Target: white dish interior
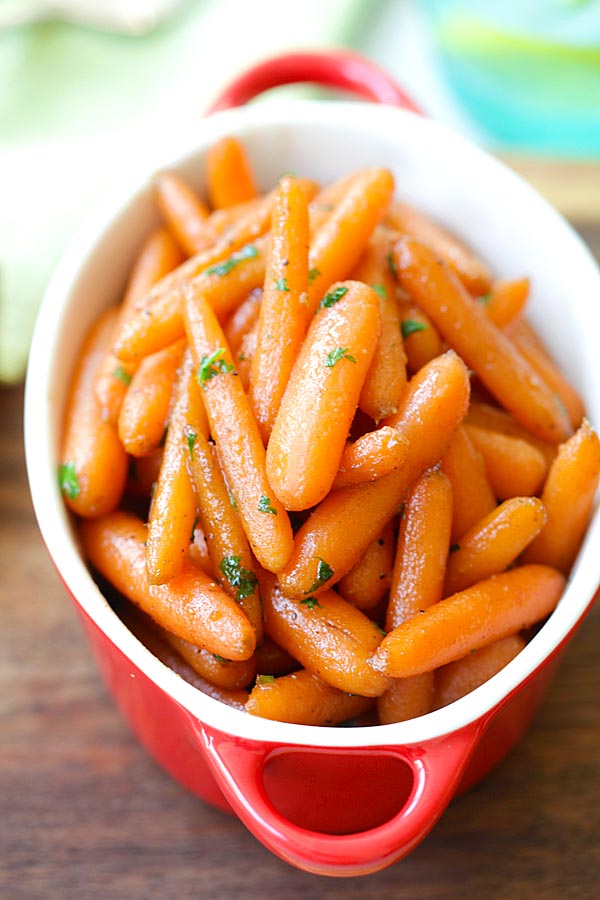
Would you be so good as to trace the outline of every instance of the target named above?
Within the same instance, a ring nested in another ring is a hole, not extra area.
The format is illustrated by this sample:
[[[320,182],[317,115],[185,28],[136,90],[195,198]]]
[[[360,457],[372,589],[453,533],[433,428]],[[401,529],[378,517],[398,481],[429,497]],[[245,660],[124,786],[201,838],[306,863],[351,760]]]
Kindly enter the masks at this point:
[[[217,138],[230,133],[244,140],[263,190],[271,188],[285,170],[326,183],[362,166],[388,166],[395,175],[397,196],[422,208],[467,241],[500,277],[532,277],[531,318],[562,368],[583,394],[592,424],[600,425],[600,355],[596,344],[600,333],[600,273],[587,248],[560,216],[523,181],[490,156],[438,124],[401,110],[364,103],[273,102],[218,114],[201,122],[177,158],[161,161],[163,168],[175,169],[200,189],[203,153]],[[588,605],[600,581],[600,556],[594,549],[600,536],[600,515],[596,515],[566,591],[555,613],[517,658],[482,687],[448,707],[409,722],[365,728],[318,728],[262,720],[228,707],[198,692],[152,656],[121,622],[97,588],[81,556],[57,484],[57,466],[65,396],[82,339],[99,312],[120,299],[130,266],[144,237],[159,220],[151,198],[150,173],[99,209],[68,248],[49,286],[37,322],[27,379],[25,424],[27,465],[36,514],[48,549],[66,583],[83,608],[129,659],[197,718],[222,731],[257,740],[332,747],[399,745],[420,742],[449,733],[482,716],[525,679],[566,636]]]

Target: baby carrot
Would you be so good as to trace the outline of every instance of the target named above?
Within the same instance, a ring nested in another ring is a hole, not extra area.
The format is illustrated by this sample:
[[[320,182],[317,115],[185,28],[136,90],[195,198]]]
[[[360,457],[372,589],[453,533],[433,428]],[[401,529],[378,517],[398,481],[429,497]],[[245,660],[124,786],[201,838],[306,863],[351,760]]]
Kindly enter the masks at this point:
[[[248,392],[250,385],[251,372],[252,362],[256,349],[258,337],[258,319],[243,337],[238,352],[234,356],[235,366],[245,391]]]
[[[258,672],[268,675],[280,675],[287,674],[299,668],[298,662],[285,650],[281,647],[267,635],[264,635],[262,643],[257,649],[254,656]]]
[[[265,614],[265,628],[268,634],[306,668],[326,683],[342,691],[368,697],[379,696],[389,685],[389,680],[376,672],[365,663],[380,643],[382,635],[377,625],[333,591],[326,591],[317,598],[310,595],[294,598],[285,596],[273,578],[262,578],[261,585]]]
[[[397,679],[393,681],[390,688],[377,699],[377,710],[380,724],[388,724],[409,720],[426,714],[434,708],[434,698],[435,684],[434,673],[426,672],[407,678]]]
[[[542,502],[537,497],[514,497],[501,504],[460,538],[460,543],[453,546],[446,571],[445,594],[449,595],[465,589],[478,582],[504,571],[539,533],[548,519]]]
[[[230,690],[245,688],[253,681],[256,673],[256,664],[253,656],[246,660],[237,661],[225,659],[191,643],[161,628],[162,635],[167,642],[196,673],[214,685]]]
[[[372,700],[340,691],[322,681],[306,669],[277,678],[259,676],[246,705],[246,711],[253,715],[278,721],[309,725],[334,726],[364,713],[372,706]]]
[[[530,283],[528,277],[516,280],[496,281],[488,293],[479,298],[479,302],[483,304],[489,319],[499,328],[504,328],[516,319],[522,312],[526,304],[529,295]]]
[[[167,584],[152,585],[148,582],[145,559],[146,526],[134,515],[124,511],[116,511],[103,517],[82,523],[81,534],[87,558],[97,571],[110,581],[115,588],[149,615],[160,626],[195,645],[232,660],[245,660],[251,657],[255,648],[255,634],[247,618],[234,601],[212,580],[191,562],[186,561],[181,572]]]
[[[306,331],[309,317],[307,307],[309,227],[308,222],[308,204],[306,194],[295,178],[285,177],[280,182],[274,206],[270,240],[270,251],[260,310],[256,349],[253,355],[250,382],[250,401],[263,439],[267,444],[287,384]]]
[[[83,517],[100,516],[116,507],[124,490],[127,474],[127,456],[119,440],[115,426],[102,418],[102,412],[95,390],[99,370],[104,361],[115,326],[116,310],[109,310],[97,320],[87,335],[72,379],[65,420],[59,467],[59,485],[66,504],[74,512]]]
[[[565,587],[565,579],[560,573],[546,566],[526,565],[489,579],[439,602],[396,628],[385,637],[376,653],[369,662],[374,671],[398,678],[413,676],[439,667],[462,657],[470,652],[523,629],[543,619],[553,611]]]
[[[406,386],[406,357],[403,346],[399,311],[395,297],[396,283],[389,266],[389,257],[391,245],[388,233],[382,228],[378,228],[372,235],[364,255],[353,273],[353,279],[370,285],[380,296],[380,336],[359,399],[359,407],[377,422],[397,411],[401,396]]]
[[[472,652],[463,658],[447,664],[438,669],[435,675],[435,693],[434,706],[439,709],[452,703],[479,687],[504,668],[527,644],[519,634],[513,634]]]
[[[155,283],[178,266],[182,260],[181,251],[167,230],[161,227],[154,230],[145,241],[134,263],[123,301],[119,309],[114,334],[117,338],[126,321],[135,314],[137,301],[146,296]],[[124,397],[131,379],[136,369],[136,362],[122,363],[111,350],[107,352],[99,372],[96,384],[96,393],[102,409],[103,417],[116,425]]]
[[[170,418],[160,471],[150,510],[146,548],[148,579],[150,584],[161,584],[173,578],[183,567],[192,540],[196,513],[196,497],[187,467],[186,427],[189,407],[194,401],[194,393],[200,391],[193,379],[193,363],[190,352],[186,351],[175,392],[173,409]]]
[[[229,316],[223,326],[225,337],[232,354],[236,356],[240,350],[244,337],[257,321],[260,313],[260,306],[262,298],[262,288],[256,288],[250,292],[245,300]]]
[[[358,282],[347,282],[334,285],[324,299],[322,307],[314,318],[296,361],[280,405],[269,442],[266,458],[268,479],[278,498],[288,509],[299,510],[309,508],[323,499],[330,489],[336,474],[362,386],[372,358],[379,332],[379,298],[371,288]]]
[[[585,419],[573,437],[559,448],[558,454],[550,469],[541,497],[549,518],[541,532],[525,551],[523,558],[526,562],[550,564],[567,574],[575,560],[591,515],[592,507],[600,472],[600,440]]]
[[[208,224],[213,233],[219,236],[226,234],[229,230],[237,225],[240,221],[259,210],[262,203],[267,195],[256,197],[250,200],[234,204],[228,207],[213,210],[210,214]]]
[[[143,359],[133,376],[121,407],[118,422],[119,438],[128,453],[137,457],[150,455],[158,449],[164,437],[176,375],[181,362],[185,347],[185,341],[181,340]]]
[[[525,430],[514,418],[510,413],[484,402],[472,400],[465,420],[465,424],[475,425],[490,430],[520,438],[532,444],[541,452],[548,466],[553,462],[557,452],[557,446],[547,443],[535,437]]]
[[[412,240],[402,240],[395,245],[394,256],[401,284],[432,319],[443,336],[475,372],[487,388],[516,419],[535,435],[551,443],[559,443],[572,433],[570,422],[557,403],[553,393],[539,378],[511,341],[488,319],[483,308],[470,297],[461,283],[450,270],[439,263],[433,252]]]
[[[265,452],[257,425],[241,382],[234,369],[224,336],[213,311],[202,294],[191,285],[187,290],[185,307],[186,329],[197,369],[196,377],[200,386],[210,425],[211,433],[216,443],[222,468],[229,487],[235,497],[241,521],[253,551],[260,563],[270,571],[278,571],[284,567],[293,550],[293,536],[288,514],[277,498],[267,479]]]
[[[487,267],[471,250],[456,237],[422,213],[406,204],[396,202],[391,205],[387,218],[391,227],[425,245],[439,258],[445,261],[453,270],[470,293],[477,295],[485,294],[492,285],[491,275]]]
[[[204,532],[200,526],[196,523],[193,533],[193,538],[188,551],[189,558],[207,574],[215,580],[215,573],[212,562],[210,557]]]
[[[394,529],[392,523],[388,523],[379,536],[370,544],[362,557],[355,565],[339,582],[339,591],[342,597],[358,609],[371,609],[376,606],[386,593],[390,586],[394,554]]]
[[[496,500],[488,479],[482,455],[473,445],[463,425],[457,429],[442,459],[442,469],[451,482],[453,498],[452,511],[452,542],[456,542],[463,534],[496,508]]]
[[[400,328],[408,368],[412,373],[416,372],[430,361],[443,353],[444,349],[439,333],[427,315],[408,299],[408,295],[398,297],[398,306],[400,318]]]
[[[465,423],[465,429],[473,445],[481,454],[484,460],[486,471],[493,493],[498,499],[503,500],[514,497],[535,495],[541,487],[547,472],[547,463],[542,453],[532,444],[520,438],[492,431]]]
[[[399,509],[407,490],[422,471],[438,462],[467,409],[469,397],[469,380],[466,368],[457,355],[451,352],[429,363],[409,382],[399,410],[392,423],[409,442],[409,455],[403,467],[385,478],[369,483],[332,492],[322,501],[296,535],[293,554],[280,576],[282,587],[289,595],[301,596],[308,592],[315,593],[335,583],[355,565],[370,544]]]
[[[215,242],[216,236],[211,230],[208,223],[209,210],[196,193],[180,176],[170,172],[159,172],[154,179],[157,204],[172,234],[187,256],[192,256],[205,250]]]
[[[342,454],[338,472],[332,485],[333,489],[356,485],[388,475],[402,467],[405,463],[409,453],[408,441],[397,429],[389,426],[383,426],[374,431],[365,433],[352,444],[347,444]]]
[[[310,248],[309,265],[308,312],[314,312],[333,282],[347,278],[359,261],[371,235],[387,208],[394,188],[393,177],[388,169],[364,169],[349,182],[348,188],[333,211],[316,231]]]
[[[225,137],[210,147],[206,155],[206,168],[207,190],[211,206],[215,209],[226,207],[250,200],[257,196],[258,190],[250,162],[244,147],[235,137]]]

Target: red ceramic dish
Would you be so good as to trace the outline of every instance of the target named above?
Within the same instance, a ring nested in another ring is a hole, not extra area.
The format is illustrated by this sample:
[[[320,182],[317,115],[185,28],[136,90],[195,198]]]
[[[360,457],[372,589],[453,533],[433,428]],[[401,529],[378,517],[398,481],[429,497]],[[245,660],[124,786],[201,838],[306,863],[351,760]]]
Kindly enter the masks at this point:
[[[225,706],[198,692],[155,659],[115,615],[89,574],[57,487],[56,472],[65,393],[81,339],[97,314],[118,298],[138,245],[157,221],[148,180],[97,214],[66,253],[52,281],[39,316],[28,375],[26,405],[27,464],[36,513],[50,553],[67,590],[75,602],[104,678],[138,737],[164,768],[196,794],[223,808],[231,808],[265,845],[293,865],[321,874],[352,875],[376,871],[408,853],[432,827],[456,791],[469,786],[491,769],[519,738],[530,721],[558,662],[560,653],[591,605],[600,579],[600,563],[592,548],[600,535],[600,517],[596,515],[566,591],[555,613],[519,656],[486,684],[452,705],[410,722],[366,728],[318,728],[261,720]],[[600,371],[595,342],[600,315],[594,300],[600,293],[600,273],[585,247],[564,221],[522,181],[477,148],[420,115],[383,72],[355,55],[296,54],[265,63],[243,76],[213,109],[242,102],[268,87],[292,81],[318,81],[411,110],[357,103],[289,102],[221,112],[204,120],[191,146],[166,163],[198,188],[204,152],[218,138],[231,133],[244,140],[264,189],[289,169],[325,182],[363,165],[386,165],[395,173],[398,193],[448,225],[506,278],[529,273],[533,280],[532,318],[564,369],[582,393],[593,423],[600,421]]]

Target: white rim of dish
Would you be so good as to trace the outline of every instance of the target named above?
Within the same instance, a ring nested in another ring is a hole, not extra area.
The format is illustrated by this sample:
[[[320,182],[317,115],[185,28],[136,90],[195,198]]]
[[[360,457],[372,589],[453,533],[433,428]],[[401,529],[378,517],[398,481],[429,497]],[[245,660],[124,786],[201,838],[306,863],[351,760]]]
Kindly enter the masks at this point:
[[[254,741],[334,748],[404,746],[443,737],[481,718],[523,683],[561,643],[584,613],[598,588],[599,566],[592,559],[592,547],[600,538],[600,513],[596,513],[578,561],[557,610],[524,650],[498,674],[463,699],[422,717],[398,724],[348,728],[295,725],[257,718],[227,706],[197,690],[156,659],[124,625],[96,586],[73,538],[69,516],[61,498],[56,479],[57,460],[52,443],[51,389],[55,347],[63,325],[62,311],[81,269],[110,225],[139,194],[157,168],[177,168],[197,152],[225,134],[243,135],[273,125],[301,122],[316,125],[333,121],[348,124],[360,113],[361,124],[378,134],[405,127],[424,130],[424,138],[458,145],[463,153],[475,155],[497,181],[521,192],[540,215],[551,218],[564,230],[564,237],[578,253],[593,295],[600,296],[600,273],[585,244],[555,210],[511,170],[457,134],[439,124],[403,110],[362,103],[300,101],[274,102],[218,113],[200,122],[199,128],[171,158],[149,168],[137,184],[117,191],[98,208],[70,243],[49,284],[37,320],[26,381],[25,424],[26,461],[34,507],[42,535],[58,571],[84,611],[137,668],[200,721],[222,732]],[[36,447],[48,447],[49,453],[37,454]]]

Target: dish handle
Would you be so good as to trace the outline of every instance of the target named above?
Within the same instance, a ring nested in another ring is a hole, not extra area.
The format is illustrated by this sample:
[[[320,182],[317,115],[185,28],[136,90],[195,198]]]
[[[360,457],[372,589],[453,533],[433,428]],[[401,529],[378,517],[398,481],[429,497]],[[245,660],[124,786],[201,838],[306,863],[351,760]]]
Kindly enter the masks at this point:
[[[206,112],[211,113],[243,105],[263,92],[276,87],[297,83],[308,83],[348,92],[370,101],[401,107],[416,113],[422,112],[406,92],[381,68],[365,57],[353,52],[331,50],[287,53],[271,57],[252,66],[232,81],[211,105]]]

